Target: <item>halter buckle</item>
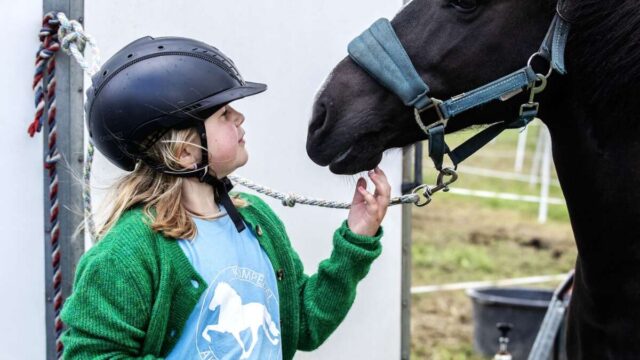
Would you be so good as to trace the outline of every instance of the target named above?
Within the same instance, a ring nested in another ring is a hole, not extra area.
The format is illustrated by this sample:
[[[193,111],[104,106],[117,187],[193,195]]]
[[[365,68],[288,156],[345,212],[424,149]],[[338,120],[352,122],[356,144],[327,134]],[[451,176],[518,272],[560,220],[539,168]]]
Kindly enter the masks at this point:
[[[414,108],[414,113],[416,121],[422,130],[426,133],[428,133],[428,130],[432,128],[437,126],[442,125],[446,128],[449,119],[444,116],[440,107],[443,101],[435,98],[431,98],[431,103],[427,106],[421,109]],[[435,109],[435,112],[438,117],[437,121],[426,126],[422,120],[422,119],[420,114],[431,109]]]
[[[539,109],[539,103],[537,102],[531,102],[529,103],[525,103],[520,106],[519,115],[520,116],[522,116],[526,114],[524,113],[533,114],[537,114]]]

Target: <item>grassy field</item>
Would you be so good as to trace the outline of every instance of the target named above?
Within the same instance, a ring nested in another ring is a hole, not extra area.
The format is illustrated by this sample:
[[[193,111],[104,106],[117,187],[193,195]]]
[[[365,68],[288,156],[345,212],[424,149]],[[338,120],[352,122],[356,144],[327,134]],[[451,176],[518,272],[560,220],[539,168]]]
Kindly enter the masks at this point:
[[[412,284],[416,286],[466,281],[489,280],[561,273],[569,271],[574,266],[576,251],[565,205],[549,205],[547,224],[538,224],[538,204],[458,195],[450,193],[438,193],[429,206],[413,209]],[[463,291],[415,294],[412,299],[411,321],[412,343],[412,359],[482,359],[473,353],[472,342],[471,302]],[[531,185],[527,182],[495,178],[464,172],[465,166],[513,173],[518,131],[508,131],[460,166],[460,179],[452,187],[536,196],[540,193],[539,185]],[[530,126],[524,168],[525,175],[529,172],[540,126]],[[477,129],[449,136],[447,140],[452,147],[474,134]],[[431,162],[425,156],[425,182],[433,183],[436,175]],[[550,197],[563,198],[560,186],[551,185]],[[556,284],[544,284],[542,286],[551,288]]]

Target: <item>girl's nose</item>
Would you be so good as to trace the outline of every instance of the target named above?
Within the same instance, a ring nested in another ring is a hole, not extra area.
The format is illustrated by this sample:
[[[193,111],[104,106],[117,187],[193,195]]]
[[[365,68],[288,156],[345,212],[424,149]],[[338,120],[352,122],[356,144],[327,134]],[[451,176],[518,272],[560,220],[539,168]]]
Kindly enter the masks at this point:
[[[235,119],[237,127],[238,126],[240,126],[243,122],[244,124],[245,119],[244,115],[242,113],[238,112],[237,111],[236,119]]]

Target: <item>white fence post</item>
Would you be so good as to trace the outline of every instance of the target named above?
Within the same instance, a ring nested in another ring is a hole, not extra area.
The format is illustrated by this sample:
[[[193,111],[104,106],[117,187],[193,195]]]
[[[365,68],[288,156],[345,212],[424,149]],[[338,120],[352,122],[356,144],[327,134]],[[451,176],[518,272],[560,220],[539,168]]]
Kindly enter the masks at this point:
[[[550,183],[552,157],[551,150],[551,140],[548,128],[544,127],[541,130],[543,141],[543,150],[541,174],[540,207],[539,205],[538,222],[541,223],[546,223],[547,219],[548,209],[549,189]]]

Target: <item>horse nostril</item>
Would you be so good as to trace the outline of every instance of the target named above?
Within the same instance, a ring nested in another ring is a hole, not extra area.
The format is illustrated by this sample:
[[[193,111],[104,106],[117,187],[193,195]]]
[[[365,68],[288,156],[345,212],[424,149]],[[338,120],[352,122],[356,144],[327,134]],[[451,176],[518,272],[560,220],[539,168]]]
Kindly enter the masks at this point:
[[[318,102],[314,107],[312,116],[308,131],[310,135],[317,135],[316,133],[323,128],[326,123],[328,118],[326,108],[323,103]]]

